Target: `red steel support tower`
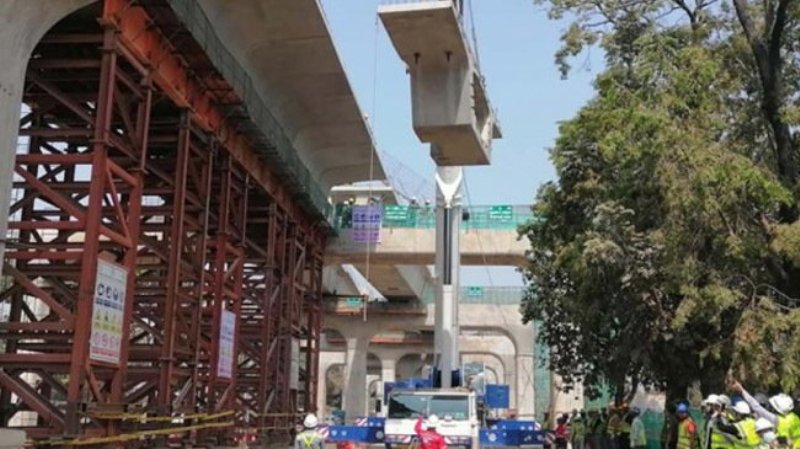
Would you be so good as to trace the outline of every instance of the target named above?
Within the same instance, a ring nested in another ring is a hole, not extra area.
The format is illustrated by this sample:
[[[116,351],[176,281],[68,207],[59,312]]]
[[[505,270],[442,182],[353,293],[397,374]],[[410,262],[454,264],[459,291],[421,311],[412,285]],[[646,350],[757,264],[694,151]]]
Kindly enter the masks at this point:
[[[19,131],[27,141],[16,156],[14,186],[0,303],[9,311],[0,328],[0,426],[24,426],[30,438],[100,439],[131,442],[176,433],[187,439],[231,440],[237,427],[259,428],[265,434],[288,433],[300,414],[314,410],[316,401],[323,252],[326,226],[300,206],[236,123],[250,118],[228,115],[225,108],[242,102],[164,1],[103,0],[64,19],[43,38],[29,63]]]

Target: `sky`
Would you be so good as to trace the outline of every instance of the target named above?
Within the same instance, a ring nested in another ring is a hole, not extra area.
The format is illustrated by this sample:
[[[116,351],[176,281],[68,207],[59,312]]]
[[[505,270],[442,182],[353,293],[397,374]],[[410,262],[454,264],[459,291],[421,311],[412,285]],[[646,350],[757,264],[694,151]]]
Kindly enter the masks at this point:
[[[593,95],[592,81],[602,66],[602,56],[598,50],[579,57],[568,79],[563,81],[554,63],[554,54],[560,45],[559,36],[567,24],[549,20],[543,7],[534,5],[532,0],[466,0],[465,7],[467,14],[472,6],[480,65],[487,83],[490,101],[497,111],[503,132],[503,138],[494,142],[491,165],[466,168],[468,203],[475,205],[515,205],[532,203],[539,186],[555,176],[547,150],[552,146],[558,133],[558,123],[572,117]],[[338,51],[361,109],[369,118],[378,148],[421,176],[432,181],[435,166],[430,158],[428,146],[419,142],[412,129],[410,89],[408,76],[376,14],[380,0],[321,0]],[[521,275],[509,268],[463,267],[461,285],[521,285]],[[471,35],[471,21],[466,18],[467,34]],[[387,161],[387,170],[391,170],[393,162]]]

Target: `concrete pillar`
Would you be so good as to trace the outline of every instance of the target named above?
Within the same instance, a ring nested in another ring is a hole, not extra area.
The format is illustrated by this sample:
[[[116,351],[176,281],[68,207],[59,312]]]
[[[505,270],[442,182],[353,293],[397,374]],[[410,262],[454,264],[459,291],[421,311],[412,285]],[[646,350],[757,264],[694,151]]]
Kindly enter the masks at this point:
[[[382,362],[381,373],[381,379],[384,383],[387,382],[395,382],[396,376],[396,360],[393,358],[385,358],[380,362]]]
[[[517,384],[516,393],[518,414],[523,417],[532,418],[534,414],[534,358],[533,354],[520,353],[516,357]]]
[[[361,416],[366,416],[367,408],[367,353],[370,337],[366,335],[346,336],[346,342],[345,389],[343,401],[347,421],[351,421],[355,418]]]
[[[0,259],[3,259],[8,220],[8,210],[12,186],[14,158],[16,153],[21,103],[27,65],[32,51],[43,35],[59,20],[80,7],[92,3],[92,0],[61,0],[57,2],[47,2],[46,8],[39,2],[32,2],[28,0],[5,0],[0,3],[0,58],[4,66],[0,73],[0,203],[2,207],[0,214]]]

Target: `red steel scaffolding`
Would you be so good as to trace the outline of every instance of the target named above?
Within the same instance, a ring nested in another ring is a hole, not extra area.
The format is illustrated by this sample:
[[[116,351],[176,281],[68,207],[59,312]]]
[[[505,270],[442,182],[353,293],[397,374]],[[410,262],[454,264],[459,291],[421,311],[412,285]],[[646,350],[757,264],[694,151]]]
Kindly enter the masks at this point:
[[[173,14],[165,0],[106,0],[76,12],[55,26],[38,44],[28,67],[20,129],[28,144],[16,155],[14,189],[17,195],[10,208],[8,250],[5,255],[0,306],[8,315],[0,324],[0,426],[22,426],[33,440],[61,439],[53,443],[67,445],[95,437],[96,444],[126,444],[173,436],[192,441],[226,443],[245,428],[267,439],[291,432],[300,413],[315,411],[322,293],[322,256],[327,228],[301,209],[223,108],[240,100]]]

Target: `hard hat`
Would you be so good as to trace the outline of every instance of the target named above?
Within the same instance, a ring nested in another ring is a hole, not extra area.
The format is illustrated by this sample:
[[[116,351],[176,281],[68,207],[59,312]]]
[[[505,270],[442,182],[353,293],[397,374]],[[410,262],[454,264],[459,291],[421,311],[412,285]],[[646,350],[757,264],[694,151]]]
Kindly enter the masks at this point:
[[[770,406],[777,412],[782,415],[785,415],[793,411],[794,407],[794,403],[793,399],[789,396],[785,394],[781,393],[770,398],[769,401]]]
[[[756,432],[761,432],[770,430],[774,430],[774,426],[771,422],[764,418],[760,418],[756,421],[755,425],[755,428]]]
[[[308,414],[305,418],[303,424],[305,428],[316,428],[318,424],[318,418],[313,414]]]
[[[733,409],[737,414],[744,415],[750,415],[752,412],[750,406],[744,401],[739,401],[734,405]]]
[[[725,407],[729,407],[731,405],[731,401],[729,397],[727,395],[721,394],[722,395],[718,395],[719,405],[721,405]]]
[[[437,427],[439,423],[439,419],[437,415],[436,416],[435,414],[428,417],[426,422],[426,426],[429,428],[433,428]]]
[[[710,394],[707,398],[703,400],[702,404],[705,405],[719,405],[719,396],[715,394]]]
[[[676,412],[679,413],[688,413],[689,411],[688,407],[686,403],[681,403],[677,405]]]

